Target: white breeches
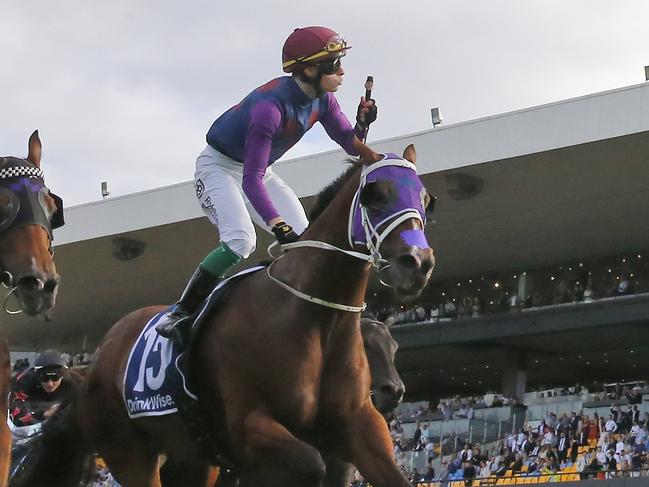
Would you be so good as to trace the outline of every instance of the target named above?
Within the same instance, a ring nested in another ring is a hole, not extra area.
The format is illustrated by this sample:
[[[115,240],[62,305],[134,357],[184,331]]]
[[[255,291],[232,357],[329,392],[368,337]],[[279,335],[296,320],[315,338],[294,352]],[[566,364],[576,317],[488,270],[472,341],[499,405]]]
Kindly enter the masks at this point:
[[[272,232],[252,206],[242,190],[243,165],[221,153],[208,145],[197,158],[194,178],[196,194],[203,210],[210,221],[218,228],[221,242],[226,243],[230,249],[245,259],[256,249],[256,234],[253,222],[270,233]],[[299,199],[283,180],[268,166],[263,181],[272,201],[279,213],[299,236],[308,226],[308,220]]]

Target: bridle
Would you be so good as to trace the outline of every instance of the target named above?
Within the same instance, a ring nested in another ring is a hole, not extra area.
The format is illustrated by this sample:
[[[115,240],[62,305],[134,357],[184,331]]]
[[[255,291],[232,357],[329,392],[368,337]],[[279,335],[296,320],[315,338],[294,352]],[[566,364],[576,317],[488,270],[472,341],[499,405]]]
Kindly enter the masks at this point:
[[[50,192],[45,184],[43,171],[38,167],[23,159],[5,157],[0,159],[5,165],[0,171],[0,195],[5,195],[8,199],[7,211],[0,216],[0,241],[12,231],[22,226],[35,224],[43,227],[48,235],[48,251],[53,257],[53,229],[64,226],[63,203],[61,198]],[[19,314],[23,310],[10,310],[7,306],[10,296],[16,292],[17,288],[12,274],[0,260],[0,278],[3,285],[10,289],[3,303],[3,309],[9,314]],[[45,199],[48,194],[53,199],[57,209],[50,216]]]
[[[358,245],[364,245],[368,253],[343,249],[323,241],[307,240],[281,245],[282,250],[288,250],[309,247],[339,252],[368,263],[380,272],[390,266],[387,260],[382,257],[380,250],[381,245],[387,236],[399,225],[406,220],[414,218],[420,221],[423,230],[425,222],[425,213],[423,208],[406,207],[398,209],[377,221],[373,222],[366,207],[360,203],[360,194],[368,183],[368,176],[373,172],[386,167],[402,167],[410,170],[417,174],[416,167],[413,163],[401,158],[385,158],[380,161],[362,167],[359,186],[352,200],[348,217],[348,241],[351,249]],[[284,256],[282,255],[273,261],[266,269],[267,275],[271,280],[292,294],[303,300],[326,307],[347,312],[360,313],[366,309],[366,302],[360,306],[353,306],[332,302],[309,295],[297,289],[275,277],[271,274],[271,269],[276,262]],[[364,232],[364,236],[357,235],[359,224]],[[278,244],[272,243],[268,250],[270,255],[270,249]]]

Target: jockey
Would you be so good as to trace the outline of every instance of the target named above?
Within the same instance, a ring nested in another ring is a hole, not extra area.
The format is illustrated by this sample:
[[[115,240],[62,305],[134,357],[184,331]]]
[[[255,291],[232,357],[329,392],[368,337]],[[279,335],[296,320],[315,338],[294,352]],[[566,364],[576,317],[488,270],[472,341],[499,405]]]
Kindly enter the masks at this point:
[[[34,367],[26,370],[16,377],[11,399],[10,414],[14,423],[18,426],[25,426],[40,422],[52,415],[62,400],[71,394],[73,387],[66,373],[67,367],[61,353],[54,350],[49,350],[40,354],[37,358]]]
[[[291,75],[274,79],[254,90],[238,104],[228,110],[213,123],[207,134],[207,145],[196,161],[195,184],[196,195],[207,217],[219,229],[220,245],[204,258],[194,273],[180,299],[159,322],[156,328],[161,335],[182,343],[187,326],[178,324],[191,322],[190,318],[228,270],[255,250],[256,238],[253,221],[263,229],[273,233],[279,244],[295,242],[309,223],[298,197],[272,170],[271,165],[295,144],[318,121],[323,125],[328,135],[350,155],[358,155],[355,138],[363,140],[370,124],[376,119],[377,111],[374,101],[361,98],[354,129],[342,112],[334,94],[342,82],[344,71],[340,61],[350,47],[340,35],[328,28],[313,26],[296,29],[285,41],[282,54],[283,70]]]

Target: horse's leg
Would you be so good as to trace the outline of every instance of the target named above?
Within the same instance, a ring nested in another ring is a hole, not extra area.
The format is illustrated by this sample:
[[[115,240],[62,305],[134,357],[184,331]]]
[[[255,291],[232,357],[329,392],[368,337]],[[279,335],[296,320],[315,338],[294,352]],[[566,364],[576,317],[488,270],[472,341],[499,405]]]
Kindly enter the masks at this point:
[[[343,459],[355,465],[364,478],[374,487],[410,487],[410,484],[400,471],[394,459],[392,440],[384,418],[368,401],[360,410],[346,418],[341,431],[345,431],[340,452]]]
[[[299,477],[294,485],[299,486],[309,485],[321,486],[325,475],[325,464],[318,450],[304,442],[297,439],[282,425],[263,411],[256,410],[250,413],[239,423],[235,421],[230,424],[230,437],[234,439],[234,445],[237,455],[243,460],[244,464],[256,468],[287,469]],[[236,434],[241,431],[241,435]]]
[[[102,451],[102,457],[105,461],[111,473],[122,487],[162,487],[159,472],[159,467],[158,456],[146,452],[143,448],[133,447],[133,443],[129,444],[129,448],[118,447],[108,450]],[[126,438],[123,440],[128,443],[129,439]]]
[[[354,466],[341,460],[337,457],[333,456],[325,456],[326,468],[326,474],[324,482],[324,487],[349,487],[354,471]]]
[[[7,342],[0,338],[0,407],[3,411],[0,411],[0,420],[2,424],[0,424],[0,487],[4,487],[7,485],[10,465],[11,461],[11,433],[7,425],[8,407],[8,398],[10,387],[10,357]]]

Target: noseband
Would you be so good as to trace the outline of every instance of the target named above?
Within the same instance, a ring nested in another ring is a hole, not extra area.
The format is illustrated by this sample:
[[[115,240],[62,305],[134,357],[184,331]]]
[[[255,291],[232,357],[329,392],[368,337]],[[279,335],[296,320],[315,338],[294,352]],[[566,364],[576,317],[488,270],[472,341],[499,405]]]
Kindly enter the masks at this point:
[[[407,176],[419,181],[419,185],[423,188],[417,176],[416,165],[402,158],[389,154],[380,161],[362,168],[359,185],[351,204],[348,219],[348,239],[351,249],[356,245],[364,245],[369,253],[358,252],[351,250],[342,249],[326,242],[308,240],[282,245],[283,250],[308,247],[340,252],[371,264],[376,270],[386,269],[389,265],[388,261],[381,256],[380,247],[387,236],[401,223],[412,218],[419,220],[423,229],[425,222],[425,210],[420,200],[421,208],[416,208],[411,198],[406,198],[407,203],[386,214],[382,214],[377,217],[372,217],[365,206],[360,203],[360,194],[368,183],[368,178],[373,172],[388,168],[402,168],[409,169]],[[353,306],[330,302],[311,296],[296,289],[271,275],[271,267],[281,256],[267,267],[267,274],[270,279],[280,286],[301,299],[333,309],[357,313],[364,311],[366,307],[366,302],[361,306]]]

